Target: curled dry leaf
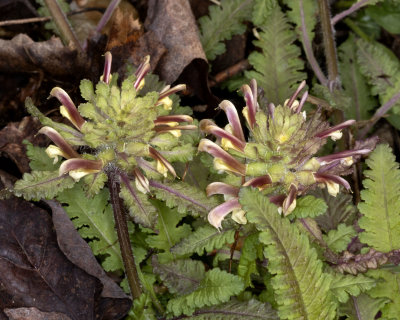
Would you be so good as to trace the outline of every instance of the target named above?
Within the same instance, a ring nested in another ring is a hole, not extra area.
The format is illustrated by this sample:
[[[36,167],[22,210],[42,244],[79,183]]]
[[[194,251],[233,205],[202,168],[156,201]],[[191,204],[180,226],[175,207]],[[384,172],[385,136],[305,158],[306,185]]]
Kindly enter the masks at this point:
[[[71,318],[65,315],[65,314],[53,312],[43,312],[39,310],[36,308],[16,308],[14,309],[6,309],[5,308],[4,313],[8,316],[9,320],[27,320],[25,319],[34,320],[71,320]]]

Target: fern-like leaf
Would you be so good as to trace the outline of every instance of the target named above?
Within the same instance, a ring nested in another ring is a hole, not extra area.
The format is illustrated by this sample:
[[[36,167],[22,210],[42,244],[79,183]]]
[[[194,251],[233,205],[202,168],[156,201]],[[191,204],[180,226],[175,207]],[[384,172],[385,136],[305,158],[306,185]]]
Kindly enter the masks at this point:
[[[185,237],[190,233],[191,229],[190,225],[184,224],[177,227],[177,225],[183,216],[179,215],[176,209],[171,209],[167,207],[163,203],[154,201],[154,205],[158,208],[158,220],[156,228],[159,231],[157,235],[151,235],[147,237],[146,242],[150,247],[159,249],[164,251],[158,254],[159,263],[165,263],[174,259],[174,255],[170,252],[170,248],[176,244],[180,240]]]
[[[360,293],[368,291],[376,285],[376,280],[373,279],[360,274],[356,276],[350,275],[345,275],[338,273],[332,273],[333,279],[331,286],[331,291],[336,297],[340,303],[346,303],[351,296],[355,297],[359,295]]]
[[[278,313],[281,319],[334,319],[336,306],[330,291],[331,275],[322,272],[322,262],[318,258],[315,249],[311,247],[308,238],[286,219],[282,218],[279,214],[276,206],[269,202],[268,198],[262,195],[258,191],[245,188],[240,192],[240,201],[247,214],[248,220],[256,225],[261,232],[259,240],[266,245],[264,252],[265,257],[269,259],[268,268],[273,275],[272,284],[278,308]]]
[[[88,196],[92,197],[98,193],[104,186],[107,181],[107,175],[103,172],[98,172],[100,173],[96,173],[85,176],[83,180],[85,184],[85,190]]]
[[[40,200],[41,198],[52,199],[58,194],[65,189],[71,188],[74,186],[75,182],[71,177],[66,175],[60,176],[58,170],[53,171],[34,171],[31,173],[25,173],[22,179],[17,181],[14,186],[13,192],[18,196],[23,196],[27,200]]]
[[[196,310],[194,309],[208,306],[217,305],[228,301],[230,297],[238,294],[245,288],[240,277],[228,273],[218,268],[214,268],[206,273],[197,290],[194,291],[189,294],[169,300],[166,310],[176,316],[183,314],[190,315]]]
[[[252,14],[252,22],[253,22],[255,26],[261,26],[265,24],[270,15],[273,11],[273,10],[278,4],[276,0],[255,0],[254,2]]]
[[[351,108],[346,108],[345,112],[348,118],[352,118],[358,120],[356,121],[369,119],[369,112],[373,107],[377,105],[377,101],[370,95],[370,88],[367,83],[365,76],[361,73],[359,64],[357,61],[357,49],[354,36],[350,36],[339,48],[338,51],[341,73],[341,79],[346,95],[351,98]]]
[[[256,260],[258,257],[258,252],[261,251],[261,259],[262,257],[262,246],[258,240],[258,232],[247,237],[244,242],[241,252],[237,273],[239,276],[243,278],[246,287],[253,287],[251,280],[251,275],[254,274],[258,275],[259,274],[257,270]]]
[[[304,218],[308,217],[313,218],[317,216],[321,215],[325,213],[327,209],[327,206],[324,200],[310,195],[308,195],[298,199],[296,203],[296,207],[292,214],[294,216],[298,218]]]
[[[210,60],[214,60],[219,55],[225,52],[226,48],[222,41],[225,40],[229,40],[233,35],[245,33],[246,27],[242,22],[245,20],[249,20],[251,12],[253,0],[222,0],[220,5],[213,5],[209,7],[209,15],[201,17],[198,21],[200,25],[200,39],[207,58]]]
[[[291,94],[294,88],[305,78],[305,74],[299,71],[304,68],[303,61],[299,59],[300,53],[300,49],[293,43],[296,39],[294,31],[290,29],[287,19],[277,4],[261,27],[261,32],[259,32],[259,40],[254,41],[254,44],[262,50],[261,52],[254,52],[249,55],[249,61],[256,71],[249,71],[244,73],[249,80],[253,78],[257,80],[258,85],[264,89],[266,98],[271,102],[277,105],[282,104]]]
[[[25,139],[23,142],[26,146],[27,151],[26,152],[27,155],[30,161],[29,164],[30,168],[34,171],[51,171],[55,170],[59,168],[59,164],[54,164],[52,159],[46,154],[45,149],[37,146],[35,146]]]
[[[344,224],[340,224],[337,229],[338,230],[330,230],[328,234],[323,236],[324,240],[328,246],[329,248],[338,253],[343,251],[346,250],[347,246],[352,238],[356,236],[357,232],[355,231],[353,226],[348,226]]]
[[[171,252],[178,255],[184,255],[194,253],[198,253],[196,254],[201,255],[205,252],[203,251],[210,252],[215,249],[220,249],[228,243],[232,243],[234,240],[235,229],[223,229],[221,232],[209,225],[204,226],[200,227],[195,231],[190,234],[186,237],[180,242],[171,248]]]
[[[167,206],[172,207],[177,207],[179,213],[185,213],[189,212],[195,216],[204,216],[214,207],[218,205],[217,201],[213,197],[207,198],[205,191],[181,181],[177,182],[165,182],[161,183],[156,181],[151,180],[150,183],[151,189],[157,198],[166,202]]]
[[[399,287],[400,279],[400,275],[397,270],[397,272],[393,272],[385,270],[370,270],[367,275],[372,277],[378,281],[376,287],[370,290],[368,293],[371,297],[376,298],[389,298],[390,300],[381,310],[383,319],[397,319],[400,314],[400,291]]]
[[[205,275],[205,270],[204,266],[202,262],[189,259],[181,259],[163,264],[159,263],[155,256],[152,261],[153,269],[154,273],[158,274],[163,282],[164,285],[166,285],[170,293],[176,294],[183,295],[187,294],[195,290],[199,287],[201,281]]]
[[[365,243],[377,250],[383,252],[387,252],[400,248],[400,175],[399,164],[395,162],[395,157],[387,145],[378,145],[370,155],[366,162],[370,169],[363,172],[366,178],[363,182],[365,189],[361,193],[361,198],[363,201],[359,203],[358,207],[360,211],[364,216],[359,220],[359,226],[365,230],[359,237],[361,242]]]
[[[114,219],[111,205],[109,203],[109,190],[105,188],[92,198],[86,198],[82,183],[78,183],[73,189],[63,191],[57,198],[60,202],[65,204],[64,208],[82,237],[91,240],[89,243],[95,255],[102,255],[106,256],[102,264],[103,268],[107,271],[123,270],[123,265],[118,242],[117,234],[114,227]]]
[[[244,302],[233,299],[226,303],[208,308],[201,309],[194,312],[190,319],[197,320],[244,320],[242,319],[251,320],[278,320],[276,313],[271,307],[268,303],[263,303],[254,299]]]
[[[376,299],[371,298],[368,294],[362,294],[357,297],[352,297],[345,305],[341,306],[339,310],[339,314],[344,316],[345,315],[347,316],[346,320],[374,320],[379,310],[390,300],[386,298]]]

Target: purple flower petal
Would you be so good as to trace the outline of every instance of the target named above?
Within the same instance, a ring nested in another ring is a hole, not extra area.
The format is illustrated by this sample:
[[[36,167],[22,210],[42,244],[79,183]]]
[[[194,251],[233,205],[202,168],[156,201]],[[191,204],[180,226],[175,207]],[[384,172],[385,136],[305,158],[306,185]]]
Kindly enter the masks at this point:
[[[79,158],[80,156],[63,137],[54,129],[50,127],[46,126],[41,128],[38,132],[39,133],[44,134],[52,140],[65,154],[69,158]]]
[[[322,139],[330,136],[333,132],[344,129],[345,128],[355,123],[357,121],[353,120],[348,120],[344,122],[335,126],[329,128],[323,131],[316,134],[315,137],[321,138]]]
[[[212,183],[211,183],[207,186],[206,191],[207,196],[209,196],[217,194],[221,194],[226,195],[233,196],[237,197],[239,193],[239,188],[225,183],[219,182],[214,182]]]
[[[223,138],[229,140],[234,147],[239,151],[243,152],[246,145],[246,143],[230,133],[222,129],[215,125],[213,121],[206,119],[202,119],[199,124],[200,130],[208,134],[212,134],[217,137],[222,139]]]
[[[211,225],[218,229],[222,228],[221,224],[224,218],[231,212],[236,209],[240,209],[241,207],[240,202],[239,204],[238,198],[234,198],[234,199],[229,200],[211,210],[208,215],[208,220]]]
[[[239,117],[236,108],[231,102],[227,100],[223,100],[219,105],[219,109],[220,108],[224,111],[227,116],[229,123],[231,126],[233,135],[242,141],[245,141],[244,133],[243,132]]]
[[[104,56],[105,56],[105,60],[103,74],[102,81],[106,83],[107,84],[109,84],[110,78],[111,69],[112,59],[112,55],[110,52],[106,52]]]

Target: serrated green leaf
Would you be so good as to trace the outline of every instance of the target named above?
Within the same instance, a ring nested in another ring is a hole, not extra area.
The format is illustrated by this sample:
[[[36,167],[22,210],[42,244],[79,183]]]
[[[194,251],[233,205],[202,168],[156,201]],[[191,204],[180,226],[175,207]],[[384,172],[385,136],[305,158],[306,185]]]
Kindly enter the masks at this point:
[[[81,80],[79,88],[80,88],[81,96],[87,101],[92,101],[95,95],[93,84],[92,82],[86,79],[82,79],[84,80]]]
[[[134,299],[132,307],[127,316],[126,320],[155,320],[157,319],[155,315],[154,311],[152,308],[152,303],[151,299],[148,294],[144,293],[137,299]]]
[[[58,170],[53,171],[34,171],[31,173],[25,173],[22,179],[16,182],[13,190],[16,196],[23,196],[27,200],[39,200],[43,198],[47,199],[51,199],[61,192],[65,189],[71,188],[74,186],[75,182],[71,177],[66,175],[60,176]]]
[[[323,235],[324,240],[330,249],[334,250],[333,251],[338,253],[343,251],[346,250],[347,246],[352,238],[356,236],[357,232],[355,231],[353,226],[348,226],[344,224],[340,224],[337,229],[338,230],[330,230],[328,234],[327,235]]]
[[[255,70],[245,72],[245,76],[249,79],[256,79],[258,86],[262,87],[268,100],[276,105],[281,104],[293,93],[294,88],[306,77],[304,73],[300,72],[304,67],[303,61],[299,59],[300,53],[300,49],[293,43],[296,39],[295,33],[291,29],[285,16],[278,5],[276,5],[263,25],[260,26],[259,39],[253,42],[257,47],[261,48],[261,52],[252,52],[249,56],[249,61]]]
[[[253,0],[222,0],[220,5],[213,5],[209,7],[209,15],[201,17],[198,21],[200,26],[200,39],[205,53],[208,60],[214,60],[219,55],[225,52],[225,45],[221,42],[224,40],[229,40],[233,35],[245,33],[246,27],[242,22],[245,20],[249,20],[251,12]]]
[[[228,243],[232,243],[234,240],[235,229],[224,229],[220,231],[209,225],[205,225],[198,228],[198,229],[187,236],[180,242],[171,248],[171,252],[178,255],[184,255],[193,253],[197,253],[199,255],[203,255],[205,249],[208,253],[215,249],[220,249]]]
[[[315,84],[313,87],[312,91],[314,95],[321,98],[325,100],[334,108],[345,111],[345,113],[347,109],[351,108],[352,104],[352,102],[351,98],[347,95],[345,91],[341,90],[335,89],[332,91],[327,87],[319,84]]]
[[[269,17],[272,13],[274,8],[278,5],[276,0],[255,0],[254,3],[252,13],[252,22],[257,26],[261,26],[267,23],[268,16]]]
[[[386,305],[381,309],[383,319],[397,319],[400,314],[400,291],[399,287],[400,279],[400,274],[384,270],[371,270],[366,274],[372,277],[378,281],[376,287],[371,289],[368,293],[371,297],[376,298],[386,298],[390,299]]]
[[[82,183],[78,183],[73,189],[65,190],[56,198],[63,204],[66,211],[80,234],[83,238],[90,239],[89,243],[95,255],[104,255],[106,257],[102,263],[103,268],[107,271],[123,270],[123,264],[119,247],[117,234],[115,228],[114,218],[112,208],[109,202],[109,191],[105,188],[92,198],[86,198]]]
[[[53,171],[59,168],[59,164],[55,163],[53,163],[54,160],[47,155],[44,148],[39,147],[35,146],[25,139],[23,142],[26,146],[27,150],[26,153],[30,161],[29,164],[30,168],[34,171]]]
[[[205,270],[204,266],[202,262],[189,259],[181,259],[163,264],[159,263],[156,258],[152,260],[153,269],[154,273],[158,274],[163,282],[164,285],[166,285],[170,293],[176,294],[183,295],[187,294],[195,290],[199,287],[201,281],[205,275]]]
[[[187,236],[191,231],[191,227],[187,224],[183,224],[177,227],[177,223],[178,224],[182,217],[177,211],[176,209],[171,209],[166,206],[162,203],[157,201],[152,201],[158,210],[158,220],[156,228],[159,231],[157,235],[151,235],[146,238],[146,242],[150,247],[165,251],[158,254],[158,259],[160,263],[165,263],[170,261],[174,259],[174,254],[169,251],[178,241]]]
[[[263,303],[254,299],[247,301],[240,301],[233,299],[226,303],[208,308],[201,309],[196,311],[190,318],[196,320],[244,320],[242,319],[251,320],[277,320],[279,319],[276,314],[276,311],[272,309],[268,303]]]
[[[317,216],[321,215],[325,213],[328,207],[324,200],[310,195],[308,195],[297,199],[296,203],[296,207],[295,209],[292,213],[292,215],[298,218],[304,218],[308,217],[313,218]]]
[[[254,224],[261,231],[259,240],[266,245],[264,252],[265,257],[269,260],[267,269],[274,275],[271,282],[274,289],[275,298],[278,305],[278,313],[281,319],[335,319],[336,304],[329,290],[331,279],[331,275],[322,272],[322,262],[318,259],[316,250],[310,246],[308,238],[286,219],[280,216],[276,206],[269,202],[269,199],[255,190],[245,188],[240,191],[240,202],[247,213],[248,221]]]
[[[351,98],[351,107],[344,110],[347,118],[359,120],[365,120],[369,119],[369,112],[377,105],[377,101],[371,95],[370,88],[365,78],[360,70],[360,66],[357,61],[357,54],[356,56],[357,49],[355,41],[355,38],[352,34],[338,49],[339,64],[341,72],[341,79],[346,95]]]
[[[220,304],[228,301],[230,297],[239,294],[244,288],[241,278],[222,270],[215,268],[206,273],[204,278],[201,282],[199,288],[189,294],[172,299],[168,301],[167,310],[169,312],[176,316],[183,314],[190,315],[198,308]]]
[[[241,252],[240,258],[238,266],[237,273],[243,280],[245,284],[245,287],[253,287],[251,279],[251,275],[254,274],[259,275],[257,268],[256,260],[258,256],[258,251],[262,251],[262,245],[260,244],[258,239],[259,235],[258,232],[247,237],[244,242]]]
[[[155,194],[156,198],[165,201],[168,207],[177,207],[179,213],[190,213],[195,216],[204,216],[214,207],[218,205],[218,204],[214,197],[207,198],[205,191],[190,185],[182,181],[178,182],[170,182],[166,181],[162,183],[150,181],[151,191]]]
[[[90,197],[92,197],[97,194],[99,193],[99,192],[104,186],[107,181],[107,175],[103,172],[98,172],[100,173],[96,173],[85,176],[83,180],[85,185],[84,187],[87,195]]]
[[[357,276],[349,275],[344,275],[340,273],[332,273],[333,279],[331,286],[331,291],[336,297],[340,303],[346,303],[351,296],[356,297],[362,292],[366,292],[372,288],[376,285],[376,280],[365,276],[362,274],[358,274]]]
[[[344,315],[348,316],[346,320],[374,320],[379,310],[390,300],[385,298],[378,299],[374,299],[366,294],[362,294],[357,297],[350,299],[345,305],[341,305],[339,311],[340,315]]]
[[[364,231],[359,236],[360,241],[369,245],[378,251],[387,252],[400,248],[400,175],[399,164],[395,162],[395,157],[387,145],[378,145],[374,151],[369,156],[366,162],[370,170],[365,170],[364,174],[366,178],[362,181],[365,189],[361,191],[361,196],[362,202],[359,203],[358,207],[363,216],[359,221],[359,225]]]

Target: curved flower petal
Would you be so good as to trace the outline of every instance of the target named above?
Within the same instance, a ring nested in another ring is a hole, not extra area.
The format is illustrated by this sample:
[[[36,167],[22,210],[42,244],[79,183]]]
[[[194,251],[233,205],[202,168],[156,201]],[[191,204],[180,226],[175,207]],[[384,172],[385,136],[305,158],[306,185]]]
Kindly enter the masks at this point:
[[[225,113],[231,126],[233,135],[245,143],[245,139],[243,131],[238,114],[236,108],[231,102],[227,100],[223,100],[219,105],[219,109],[220,107]]]
[[[298,95],[305,86],[307,81],[303,80],[298,87],[292,96],[287,103],[287,107],[292,108],[294,102]],[[297,105],[296,109],[298,107]]]
[[[218,145],[207,139],[201,139],[197,150],[207,152],[213,156],[214,156],[214,164],[216,164],[215,160],[219,160],[217,162],[221,169],[227,170],[240,175],[244,176],[246,171],[246,166],[242,163],[241,163],[220,147]],[[225,164],[225,168],[221,167]]]
[[[254,98],[252,90],[249,85],[244,84],[241,88],[244,94],[244,97],[246,102],[246,106],[243,110],[245,117],[248,122],[250,129],[253,129],[256,122],[255,116],[257,109],[257,101],[254,100]]]
[[[324,183],[328,186],[332,184],[333,183],[339,184],[343,186],[348,190],[351,189],[350,185],[347,180],[339,176],[335,175],[319,173],[315,173],[314,175],[318,183]]]
[[[249,186],[259,188],[260,190],[265,189],[266,186],[272,183],[272,180],[270,176],[268,175],[263,175],[265,176],[256,177],[249,180],[244,183],[243,186]]]
[[[135,184],[138,190],[145,194],[148,193],[150,193],[149,185],[149,181],[148,180],[138,168],[135,168],[133,172],[133,173],[135,177]]]
[[[59,133],[54,129],[50,127],[46,126],[41,128],[38,132],[39,133],[44,134],[52,140],[60,149],[67,159],[72,158],[77,158],[81,157],[79,155]]]
[[[211,225],[218,229],[222,228],[221,224],[224,218],[231,212],[236,209],[241,209],[241,206],[238,200],[238,198],[234,198],[234,199],[229,200],[214,208],[209,212],[208,216],[208,220]]]
[[[64,117],[68,118],[75,127],[76,127],[79,131],[85,122],[85,121],[78,111],[75,105],[69,96],[62,88],[56,87],[51,90],[50,95],[57,98],[62,105],[60,108],[60,112]]]
[[[151,147],[149,147],[149,155],[154,159],[157,161],[157,171],[166,176],[168,170],[174,177],[176,177],[176,173],[174,169],[167,159],[166,159],[155,149]]]
[[[78,181],[82,177],[88,174],[95,173],[101,171],[102,167],[102,161],[98,160],[77,159],[71,159],[64,161],[61,165],[59,169],[59,174],[60,176],[66,173],[69,173],[71,177]]]
[[[167,124],[171,122],[179,122],[177,123],[183,122],[187,122],[191,123],[193,122],[193,118],[187,115],[168,115],[164,116],[159,116],[155,121],[154,119],[154,124],[157,125]]]
[[[134,83],[134,87],[136,90],[140,90],[143,87],[145,83],[144,78],[150,70],[150,56],[146,56],[143,60],[144,61],[140,64],[135,73],[136,79]]]
[[[316,134],[315,137],[322,138],[320,139],[326,138],[335,134],[335,132],[339,131],[349,126],[354,124],[357,121],[353,120],[348,120],[335,126],[329,128],[323,131]]]
[[[360,149],[358,150],[347,150],[333,154],[324,156],[317,158],[321,165],[329,164],[330,163],[337,160],[341,160],[352,156],[361,155],[365,155],[371,152],[371,149]]]
[[[239,193],[240,188],[221,182],[214,182],[209,184],[206,188],[206,192],[207,196],[215,195],[216,194],[220,194],[237,197]]]
[[[287,196],[283,202],[282,206],[282,210],[284,215],[285,216],[289,215],[295,208],[296,207],[297,187],[293,184],[292,184],[289,189],[289,192]]]
[[[109,84],[111,77],[111,72],[112,56],[110,52],[106,52],[104,56],[105,56],[105,60],[103,74],[101,80],[107,84]]]
[[[180,91],[186,90],[186,85],[184,84],[180,84],[170,88],[170,86],[169,85],[162,89],[159,96],[159,100],[161,100],[164,98],[176,93]]]

